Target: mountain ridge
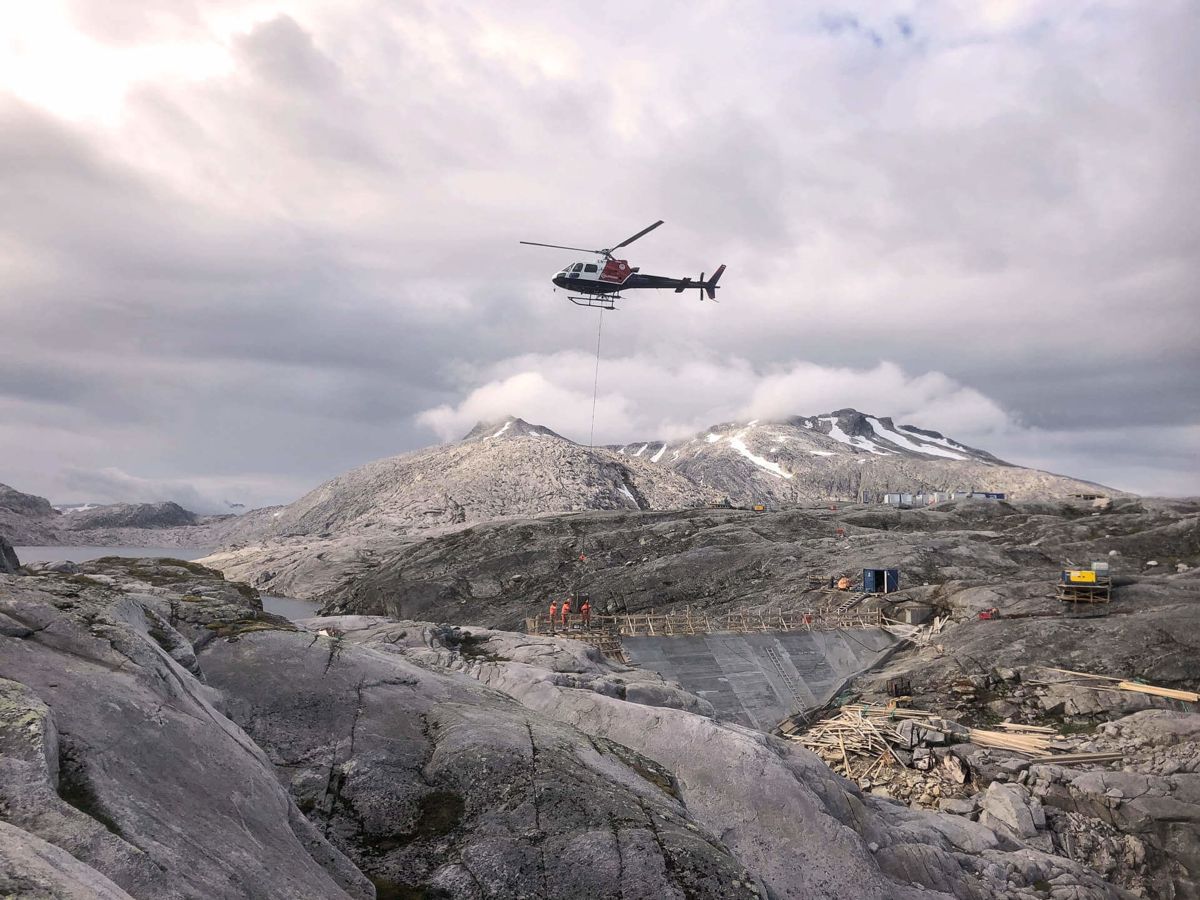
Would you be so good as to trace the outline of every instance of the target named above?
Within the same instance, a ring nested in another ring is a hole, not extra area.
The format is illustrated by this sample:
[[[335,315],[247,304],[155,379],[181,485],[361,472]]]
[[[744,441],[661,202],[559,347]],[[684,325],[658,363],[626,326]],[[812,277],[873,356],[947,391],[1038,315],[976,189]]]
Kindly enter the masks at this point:
[[[328,480],[294,502],[268,512],[255,511],[230,524],[225,546],[276,538],[326,537],[339,532],[377,529],[376,533],[428,533],[497,519],[589,510],[668,510],[720,504],[791,504],[858,499],[860,492],[986,490],[1032,497],[1064,497],[1097,489],[1092,483],[1018,466],[934,431],[846,408],[822,415],[720,423],[683,440],[586,447],[543,425],[514,416],[478,422],[459,440],[371,461]]]

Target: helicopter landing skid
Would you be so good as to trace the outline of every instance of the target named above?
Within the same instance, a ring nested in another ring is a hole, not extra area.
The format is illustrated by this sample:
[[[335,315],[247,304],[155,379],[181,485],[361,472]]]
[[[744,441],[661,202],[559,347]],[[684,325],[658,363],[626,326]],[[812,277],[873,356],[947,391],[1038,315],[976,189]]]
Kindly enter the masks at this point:
[[[592,308],[597,308],[605,310],[617,310],[613,302],[617,299],[622,299],[619,294],[611,294],[600,296],[593,295],[581,296],[568,296],[569,301],[578,306]]]

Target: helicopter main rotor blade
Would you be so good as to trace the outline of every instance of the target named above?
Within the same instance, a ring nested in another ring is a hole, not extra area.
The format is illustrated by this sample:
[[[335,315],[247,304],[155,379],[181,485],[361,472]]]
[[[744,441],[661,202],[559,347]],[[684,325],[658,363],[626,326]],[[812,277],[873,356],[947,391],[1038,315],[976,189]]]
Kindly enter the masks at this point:
[[[559,249],[570,250],[596,254],[603,254],[607,251],[601,250],[571,247],[560,245],[553,245],[545,243],[524,241],[518,242],[525,245],[538,246]]]
[[[607,252],[627,246],[663,224],[663,219],[658,221],[611,248]]]

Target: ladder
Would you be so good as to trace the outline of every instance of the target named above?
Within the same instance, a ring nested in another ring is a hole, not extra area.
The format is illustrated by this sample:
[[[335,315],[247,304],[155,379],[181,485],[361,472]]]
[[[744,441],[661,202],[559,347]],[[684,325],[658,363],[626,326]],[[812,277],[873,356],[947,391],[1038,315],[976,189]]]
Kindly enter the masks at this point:
[[[864,600],[869,595],[865,594],[857,594],[852,596],[833,609],[836,614],[843,614],[848,612]]]
[[[797,701],[801,700],[801,695],[795,681],[788,672],[783,663],[782,659],[774,648],[766,647],[765,654],[775,667],[792,696]]]

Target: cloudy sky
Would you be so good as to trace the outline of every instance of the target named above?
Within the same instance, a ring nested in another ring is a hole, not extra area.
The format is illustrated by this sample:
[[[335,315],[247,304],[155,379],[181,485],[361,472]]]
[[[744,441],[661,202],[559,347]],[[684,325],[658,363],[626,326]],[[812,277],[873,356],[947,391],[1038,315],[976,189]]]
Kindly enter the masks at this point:
[[[520,239],[605,247],[661,217],[668,224],[627,250],[642,271],[683,276],[728,264],[719,305],[669,293],[633,295],[604,318],[596,438],[605,442],[678,436],[730,418],[821,413],[846,405],[947,433],[1015,461],[1155,494],[1200,494],[1200,15],[1194,2],[934,2],[510,2],[146,0],[41,0],[6,13],[0,53],[0,481],[61,501],[173,498],[199,508],[287,501],[354,464],[459,436],[477,420],[517,414],[580,440],[588,439],[598,312],[575,309],[548,279],[578,254],[519,246]]]

